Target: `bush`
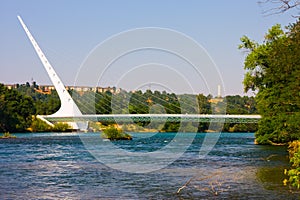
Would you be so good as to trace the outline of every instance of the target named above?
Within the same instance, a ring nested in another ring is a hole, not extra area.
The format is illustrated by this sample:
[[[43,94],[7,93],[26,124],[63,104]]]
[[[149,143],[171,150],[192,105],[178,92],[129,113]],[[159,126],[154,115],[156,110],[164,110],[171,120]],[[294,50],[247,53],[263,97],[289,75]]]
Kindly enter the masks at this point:
[[[59,122],[59,123],[54,124],[54,127],[52,127],[52,131],[57,132],[65,132],[70,131],[73,129],[68,125],[70,124],[64,123]]]
[[[66,123],[61,123],[61,122],[54,124],[54,126],[53,127],[48,124],[40,119],[39,119],[35,117],[34,116],[33,121],[30,127],[30,128],[27,129],[31,131],[32,132],[65,132],[70,131],[73,129]]]
[[[292,186],[297,188],[300,189],[300,141],[298,140],[299,141],[294,141],[290,143],[289,148],[289,155],[290,161],[292,165],[292,169],[288,170],[285,170],[284,174],[289,176],[289,180],[286,180],[285,178],[284,183],[286,185],[288,181]]]
[[[29,130],[33,132],[47,132],[51,131],[52,127],[48,124],[40,119],[36,118],[34,118],[30,127]]]
[[[111,126],[107,128],[106,128],[101,135],[101,137],[106,139],[113,140],[132,140],[132,136],[126,133],[125,133],[120,129],[118,129],[112,126]]]
[[[16,136],[10,134],[9,132],[5,132],[2,137],[1,135],[0,138],[1,139],[14,138],[16,138]]]

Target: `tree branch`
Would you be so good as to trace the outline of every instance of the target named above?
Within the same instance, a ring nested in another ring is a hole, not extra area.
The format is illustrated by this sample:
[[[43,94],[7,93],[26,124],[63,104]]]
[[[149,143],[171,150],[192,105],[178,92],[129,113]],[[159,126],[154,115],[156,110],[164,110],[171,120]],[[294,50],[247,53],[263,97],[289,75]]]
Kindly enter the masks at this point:
[[[222,172],[217,172],[215,173],[214,173],[208,176],[206,176],[202,178],[197,178],[196,176],[192,177],[182,186],[177,190],[176,194],[179,194],[181,191],[182,190],[188,186],[194,178],[195,179],[198,181],[201,181],[209,179],[215,176],[220,174]],[[213,190],[214,188],[212,187],[213,193],[216,194],[217,194],[216,191]]]
[[[257,3],[262,4],[271,3],[277,5],[279,5],[278,6],[271,8],[267,10],[263,11],[264,14],[271,15],[283,13],[294,8],[299,8],[300,4],[300,0],[263,0],[265,1],[260,1]]]

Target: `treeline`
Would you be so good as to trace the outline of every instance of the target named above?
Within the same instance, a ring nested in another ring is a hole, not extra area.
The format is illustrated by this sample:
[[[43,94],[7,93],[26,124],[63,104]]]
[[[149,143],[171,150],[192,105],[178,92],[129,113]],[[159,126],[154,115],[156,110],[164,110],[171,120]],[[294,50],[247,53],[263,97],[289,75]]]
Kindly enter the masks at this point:
[[[34,105],[32,108],[32,113],[34,113],[34,115],[48,115],[52,114],[57,111],[60,107],[60,101],[57,93],[54,89],[51,93],[47,94],[42,93],[37,91],[40,89],[38,85],[34,81],[30,86],[30,82],[26,82],[26,84],[16,84],[16,88],[15,90],[21,94],[21,95],[29,97],[33,100]]]
[[[256,103],[253,97],[234,95],[236,96],[228,96],[223,99],[213,98],[213,96],[200,94],[196,95],[184,94],[178,95],[171,93],[148,90],[144,92],[141,91],[129,92],[123,90],[114,94],[109,91],[102,93],[90,91],[84,92],[69,91],[78,106],[83,114],[145,114],[150,113],[165,114],[207,114],[216,113],[216,109],[221,108],[227,105],[226,110],[226,114],[257,114]],[[34,81],[31,85],[29,83],[17,85],[15,89],[7,89],[4,85],[0,85],[1,91],[0,93],[1,119],[0,131],[20,132],[28,130],[38,131],[39,127],[43,130],[48,130],[45,126],[33,120],[35,115],[46,115],[55,113],[60,108],[60,101],[55,89],[49,94],[41,93],[37,84]],[[223,131],[240,132],[254,132],[257,128],[256,124],[225,124]],[[171,123],[167,122],[161,130],[166,132],[178,131],[180,123]],[[198,132],[207,131],[210,123],[199,123]],[[144,122],[134,122],[141,126],[146,126],[150,123]]]
[[[32,97],[28,95],[24,95],[19,92],[16,90],[11,90],[7,88],[2,84],[0,84],[0,131],[3,132],[8,132],[6,131],[15,132],[22,132],[28,128],[31,124],[32,120],[32,116],[36,113],[34,101]]]
[[[28,82],[25,84],[17,85],[17,89],[9,89],[2,84],[0,84],[0,132],[27,132],[31,130],[36,131],[66,131],[69,127],[66,125],[58,124],[54,127],[51,127],[45,123],[35,118],[37,114],[45,115],[54,113],[60,106],[60,101],[56,92],[54,91],[50,94],[42,94],[35,91],[38,87],[34,82],[31,86]]]
[[[254,97],[242,96],[238,95],[232,96],[227,96],[223,99],[219,98],[215,98],[211,95],[206,96],[202,94],[195,95],[187,94],[182,94],[178,95],[171,93],[148,90],[144,92],[141,91],[129,92],[122,90],[120,93],[114,94],[108,91],[103,93],[93,92],[92,91],[83,93],[79,93],[75,91],[71,91],[73,98],[80,109],[85,114],[110,114],[114,113],[121,114],[144,114],[153,112],[156,113],[179,114],[191,113],[194,114],[211,114],[214,107],[224,107],[220,104],[225,104],[226,108],[225,114],[257,114],[256,102]]]
[[[237,95],[233,96],[227,96],[223,99],[213,98],[212,94],[206,96],[202,94],[195,95],[187,94],[182,94],[178,95],[171,93],[147,90],[144,92],[141,91],[129,92],[122,90],[120,93],[114,94],[108,91],[104,93],[92,92],[79,93],[75,91],[72,91],[73,98],[80,109],[85,114],[134,114],[146,114],[150,113],[161,114],[208,114],[217,113],[217,111],[212,109],[225,108],[226,110],[221,113],[232,114],[257,114],[256,103],[254,97],[242,96]],[[223,131],[230,132],[255,132],[257,129],[257,124],[224,124]],[[162,131],[171,132],[177,132],[181,123],[167,122],[162,129]],[[199,123],[198,132],[202,132],[207,131],[209,127],[209,123]],[[147,126],[150,122],[135,122],[141,126]]]

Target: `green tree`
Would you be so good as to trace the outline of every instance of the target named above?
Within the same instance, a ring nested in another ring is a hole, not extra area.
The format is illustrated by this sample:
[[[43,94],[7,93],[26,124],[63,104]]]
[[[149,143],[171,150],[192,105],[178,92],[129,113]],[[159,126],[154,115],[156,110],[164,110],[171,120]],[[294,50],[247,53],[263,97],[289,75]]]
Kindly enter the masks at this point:
[[[57,132],[67,132],[72,130],[72,129],[69,124],[65,123],[57,122],[59,123],[54,124],[54,127],[52,127],[52,131]]]
[[[97,100],[95,107],[97,115],[98,114],[111,114],[112,112],[112,107],[111,103],[112,95],[110,92],[104,92],[106,93],[101,93],[99,97],[98,98],[98,102]]]
[[[246,92],[250,90],[257,92],[256,99],[258,110],[262,117],[259,123],[256,135],[257,142],[261,144],[286,143],[300,138],[300,95],[299,91],[300,85],[300,81],[299,77],[300,71],[300,23],[298,22],[288,27],[287,33],[283,31],[280,25],[273,26],[266,35],[263,43],[259,44],[251,40],[245,36],[241,38],[242,43],[239,48],[243,48],[249,51],[244,64],[246,72],[244,80],[244,87]]]
[[[199,105],[199,113],[202,114],[207,114],[211,113],[211,103],[209,101],[209,97],[202,94],[200,94],[197,96],[197,100]]]
[[[254,99],[254,97],[248,97],[246,96],[242,97],[238,95],[234,95],[236,96],[226,96],[227,108],[226,113],[229,114],[257,114],[256,103]]]
[[[25,84],[20,84],[22,85],[17,84],[17,88],[16,90],[22,95],[29,96],[33,99],[34,103],[33,109],[35,110],[34,114],[45,115],[47,115],[55,113],[60,107],[60,100],[56,91],[55,90],[51,91],[51,94],[43,94],[36,91],[41,88],[37,85],[34,81],[32,87],[28,82]]]
[[[52,127],[45,122],[40,119],[39,119],[35,117],[34,118],[30,127],[30,130],[33,132],[47,132],[52,130]]]
[[[105,129],[101,135],[101,137],[106,139],[113,140],[132,140],[132,136],[124,132],[123,131],[123,130],[116,128],[112,126],[110,126]]]
[[[33,100],[30,96],[24,95],[13,89],[8,89],[2,84],[0,84],[0,131],[3,132],[9,131],[10,132],[24,132],[31,124],[32,120],[32,116],[35,112],[34,104]]]

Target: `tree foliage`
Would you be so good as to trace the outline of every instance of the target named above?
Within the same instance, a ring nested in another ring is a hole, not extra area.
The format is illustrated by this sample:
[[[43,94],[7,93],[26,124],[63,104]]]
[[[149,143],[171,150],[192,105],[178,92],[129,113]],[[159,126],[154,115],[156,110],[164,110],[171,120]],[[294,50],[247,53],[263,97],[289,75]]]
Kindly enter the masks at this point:
[[[56,132],[68,132],[72,130],[72,129],[69,124],[60,122],[57,123],[56,124],[55,122],[54,127],[52,127],[51,131]]]
[[[48,124],[40,119],[39,119],[35,117],[34,117],[30,127],[29,129],[33,132],[46,132],[51,131],[52,127]]]
[[[280,143],[286,143],[300,138],[300,87],[300,81],[299,77],[300,71],[300,23],[298,22],[289,26],[287,32],[283,31],[280,25],[276,25],[271,28],[265,36],[265,41],[261,44],[256,43],[245,36],[241,38],[242,44],[238,47],[245,49],[249,52],[245,60],[244,65],[246,72],[243,84],[246,92],[250,90],[257,92],[256,101],[258,110],[262,117],[258,127],[258,131],[256,132],[257,142],[261,144]]]
[[[37,114],[42,115],[48,115],[52,114],[57,111],[60,107],[60,101],[57,93],[54,89],[50,94],[45,94],[37,92],[37,89],[39,89],[39,87],[34,81],[31,86],[28,82],[25,84],[17,84],[17,88],[16,89],[20,94],[24,95],[29,96],[33,99],[34,103],[34,114],[37,115]]]
[[[101,137],[106,139],[113,140],[132,140],[132,136],[124,132],[123,131],[123,130],[116,128],[112,126],[111,126],[107,128],[102,132]]]
[[[290,162],[292,166],[292,168],[284,171],[285,175],[288,175],[289,179],[288,180],[286,179],[283,181],[285,185],[289,182],[292,186],[297,188],[300,189],[300,141],[294,141],[289,144],[289,149],[288,147]]]
[[[3,132],[24,132],[31,124],[32,120],[32,116],[35,112],[33,99],[29,96],[20,94],[18,91],[14,90],[10,90],[6,88],[3,84],[0,84],[0,131]]]

